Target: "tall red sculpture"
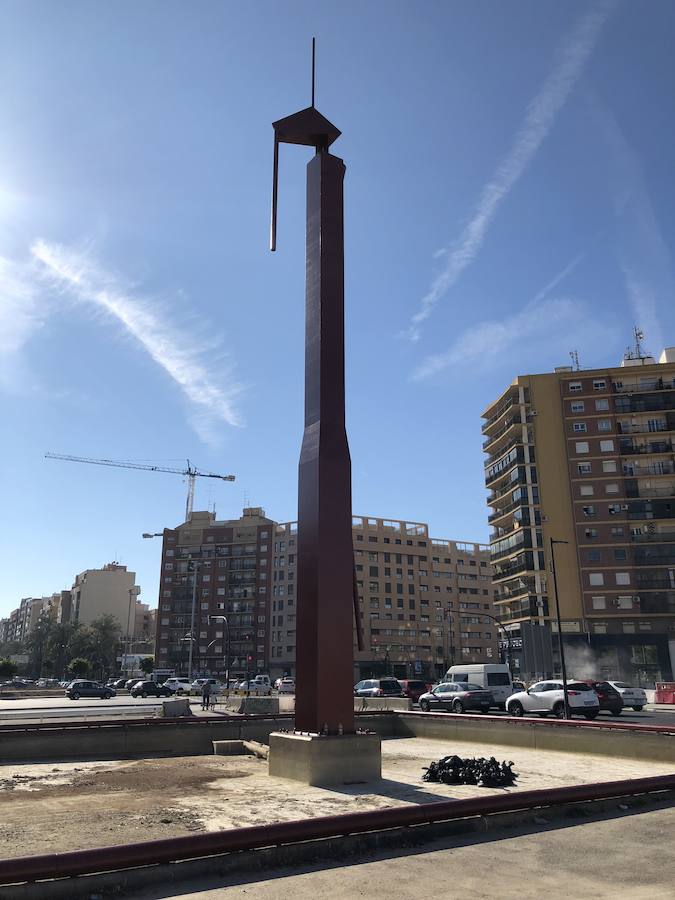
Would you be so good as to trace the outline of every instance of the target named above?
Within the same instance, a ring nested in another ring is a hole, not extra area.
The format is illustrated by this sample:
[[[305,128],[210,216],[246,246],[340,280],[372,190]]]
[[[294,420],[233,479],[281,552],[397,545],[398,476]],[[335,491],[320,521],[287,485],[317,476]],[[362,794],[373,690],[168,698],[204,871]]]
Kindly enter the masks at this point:
[[[295,726],[298,731],[334,734],[354,733],[353,668],[353,616],[354,582],[351,497],[351,463],[345,427],[344,344],[343,161],[328,151],[341,132],[315,109],[313,86],[311,106],[272,124],[275,138],[271,236],[271,249],[275,251],[279,143],[290,143],[314,147],[316,152],[307,167],[306,254],[305,425],[299,466],[296,649],[296,703]]]

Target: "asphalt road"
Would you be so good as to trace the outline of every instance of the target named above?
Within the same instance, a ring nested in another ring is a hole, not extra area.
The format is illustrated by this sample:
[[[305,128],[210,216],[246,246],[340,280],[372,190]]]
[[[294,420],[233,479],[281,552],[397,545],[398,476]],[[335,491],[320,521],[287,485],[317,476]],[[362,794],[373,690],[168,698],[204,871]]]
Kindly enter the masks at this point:
[[[83,718],[122,717],[132,717],[152,715],[161,704],[161,699],[134,699],[125,692],[107,701],[96,699],[81,699],[77,701],[71,701],[64,696],[20,699],[11,700],[0,697],[0,724],[4,721],[25,721]],[[635,712],[630,709],[623,711],[619,718],[603,712],[596,721],[626,722],[657,725],[675,725],[675,706],[648,706],[641,712]],[[191,703],[195,712],[201,710],[201,699],[193,696]],[[505,715],[492,710],[493,715]]]

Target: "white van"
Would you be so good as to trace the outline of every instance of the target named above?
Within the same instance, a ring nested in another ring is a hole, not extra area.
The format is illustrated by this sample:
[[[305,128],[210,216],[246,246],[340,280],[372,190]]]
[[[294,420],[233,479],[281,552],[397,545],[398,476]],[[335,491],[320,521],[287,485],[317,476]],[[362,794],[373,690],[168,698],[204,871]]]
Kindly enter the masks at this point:
[[[472,664],[468,665],[455,665],[450,667],[446,673],[445,682],[473,683],[491,692],[498,708],[505,709],[506,700],[513,692],[512,680],[508,665],[503,664]]]

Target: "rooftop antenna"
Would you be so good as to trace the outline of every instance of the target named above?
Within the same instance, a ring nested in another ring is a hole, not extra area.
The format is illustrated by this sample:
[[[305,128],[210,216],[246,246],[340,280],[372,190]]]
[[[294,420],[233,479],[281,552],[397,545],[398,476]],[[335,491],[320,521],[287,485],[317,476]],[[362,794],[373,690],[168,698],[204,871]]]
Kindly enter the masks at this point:
[[[642,345],[642,341],[644,340],[644,334],[640,327],[636,325],[634,328],[635,346],[635,350],[636,358],[641,359],[645,358],[646,354]]]
[[[579,356],[577,350],[572,350],[569,354],[572,360],[575,372],[580,370]]]

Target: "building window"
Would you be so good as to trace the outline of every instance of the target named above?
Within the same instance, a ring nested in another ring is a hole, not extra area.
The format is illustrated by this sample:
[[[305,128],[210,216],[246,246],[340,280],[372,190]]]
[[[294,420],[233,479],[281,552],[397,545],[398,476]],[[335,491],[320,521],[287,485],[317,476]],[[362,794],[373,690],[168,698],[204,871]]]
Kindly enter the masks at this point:
[[[595,400],[595,407],[596,411],[609,411],[609,399],[601,399],[599,398]]]
[[[600,440],[600,448],[601,452],[614,452],[615,448],[614,440]]]
[[[595,610],[604,610],[606,607],[606,598],[603,596],[592,596],[592,608]]]
[[[587,560],[590,562],[594,562],[596,563],[601,561],[602,555],[602,551],[598,549],[593,549],[588,551],[587,556]]]
[[[590,529],[585,529],[585,537],[588,539],[592,539],[597,538],[598,534],[598,530],[594,528],[588,528]]]
[[[577,393],[582,391],[582,382],[569,382],[569,391]]]
[[[584,401],[573,401],[570,408],[572,413],[583,413],[585,406]]]
[[[575,452],[578,454],[585,454],[589,452],[589,444],[586,440],[581,442],[575,442]]]
[[[617,471],[617,466],[616,461],[612,460],[602,460],[602,469],[604,473],[613,473]]]
[[[620,609],[627,610],[631,610],[633,607],[633,597],[629,595],[619,595],[617,599],[617,604]]]
[[[623,622],[623,633],[635,633],[636,630],[634,622]]]
[[[630,585],[630,574],[626,572],[615,572],[616,585]]]
[[[627,561],[627,550],[622,548],[614,549],[613,553],[615,561]]]
[[[606,623],[594,623],[593,628],[594,632],[598,634],[607,634],[607,627]]]
[[[592,473],[592,467],[590,463],[584,463],[582,464],[578,464],[578,471],[579,475],[587,475]]]
[[[597,422],[597,427],[598,431],[603,432],[608,432],[612,430],[611,420],[606,419],[599,419]]]
[[[583,515],[586,517],[595,517],[595,509],[593,505],[588,506],[583,506],[582,509]]]
[[[619,487],[618,483],[607,483],[605,486],[605,490],[606,494],[619,494]]]
[[[580,485],[580,496],[592,496],[594,493],[594,487],[591,485]]]
[[[603,380],[593,380],[593,389],[596,391],[601,391],[606,389],[606,382],[603,378]]]
[[[602,573],[593,572],[589,574],[589,583],[593,586],[597,586],[604,585],[604,574]]]
[[[611,535],[613,538],[624,537],[624,529],[621,525],[617,527],[611,527]]]
[[[573,422],[573,431],[576,433],[585,433],[587,430],[587,426],[585,422]]]
[[[608,504],[608,515],[619,515],[621,512],[621,506],[618,504]]]

